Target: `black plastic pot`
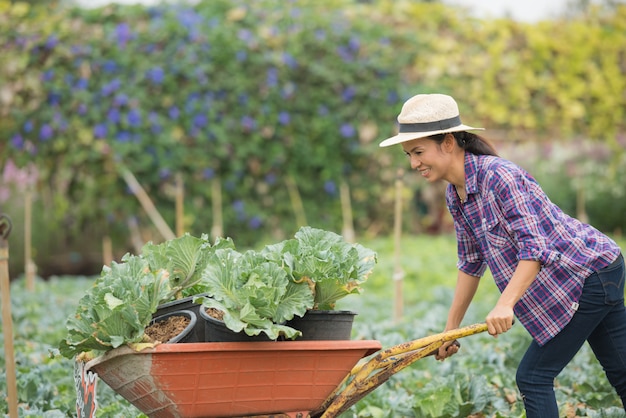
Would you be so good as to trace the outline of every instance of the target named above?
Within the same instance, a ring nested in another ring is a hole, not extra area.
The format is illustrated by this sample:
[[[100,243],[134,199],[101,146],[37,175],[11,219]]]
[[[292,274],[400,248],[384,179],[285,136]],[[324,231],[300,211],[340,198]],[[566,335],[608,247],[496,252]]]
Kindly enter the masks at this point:
[[[184,316],[190,319],[190,321],[183,331],[176,336],[170,339],[167,343],[187,343],[198,342],[196,338],[195,330],[197,323],[197,317],[195,313],[191,311],[187,310],[179,310],[170,312],[152,319],[151,324],[157,323],[165,320],[173,316]]]
[[[223,321],[213,317],[208,314],[205,309],[200,309],[199,315],[200,319],[204,326],[204,334],[206,342],[235,342],[258,341],[273,341],[265,333],[261,333],[255,336],[250,336],[243,332],[235,332],[228,328]]]
[[[350,340],[354,318],[357,314],[351,311],[335,310],[308,310],[303,317],[295,317],[285,324],[302,332],[302,336],[298,337],[297,340]]]
[[[158,306],[156,312],[151,316],[154,318],[167,314],[167,313],[184,310],[192,311],[195,315],[198,320],[199,319],[201,307],[203,305],[193,303],[194,298],[206,296],[206,293],[183,298],[162,304]],[[197,320],[194,328],[194,342],[205,342],[205,334],[204,336],[205,329],[203,321]]]

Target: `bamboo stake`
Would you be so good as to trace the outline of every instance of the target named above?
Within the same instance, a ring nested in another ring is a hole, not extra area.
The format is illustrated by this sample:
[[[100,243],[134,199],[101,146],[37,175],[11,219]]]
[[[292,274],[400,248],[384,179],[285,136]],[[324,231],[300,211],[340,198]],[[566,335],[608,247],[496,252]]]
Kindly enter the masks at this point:
[[[11,312],[10,287],[10,281],[8,268],[9,250],[8,239],[12,226],[10,219],[6,215],[0,214],[0,291],[2,302],[2,323],[4,339],[5,361],[6,377],[9,411],[9,418],[18,418],[18,404],[15,361],[13,338],[13,326]]]
[[[291,175],[288,175],[285,181],[296,220],[297,226],[303,226],[307,225],[306,215],[304,209],[300,194],[298,190],[297,183]]]
[[[402,205],[404,184],[403,183],[404,170],[398,169],[395,185],[395,200],[394,223],[394,271],[393,275],[394,289],[394,321],[399,322],[403,315],[403,287],[404,271],[401,264],[402,209]]]
[[[219,237],[223,237],[224,232],[223,225],[222,198],[221,182],[219,178],[215,177],[212,181],[212,202],[213,222],[211,230],[211,236],[215,239]]]
[[[343,230],[342,234],[344,238],[347,242],[354,243],[355,241],[355,234],[353,222],[353,216],[352,212],[350,195],[350,191],[348,183],[343,179],[340,185],[340,194],[342,211],[343,219]]]
[[[176,176],[176,235],[180,237],[184,234],[184,183],[183,178],[181,173],[177,173]]]
[[[36,268],[32,258],[32,193],[27,187],[24,196],[25,201],[24,206],[24,260],[25,264],[24,266],[26,285],[26,289],[30,291],[34,291],[34,284]]]
[[[104,236],[102,240],[103,262],[104,265],[110,266],[113,260],[113,256],[112,243],[110,236],[106,235],[107,236]]]
[[[174,233],[169,226],[161,216],[150,198],[135,177],[127,168],[120,166],[119,168],[123,177],[130,189],[137,198],[144,209],[161,234],[166,240],[173,239],[176,237]]]

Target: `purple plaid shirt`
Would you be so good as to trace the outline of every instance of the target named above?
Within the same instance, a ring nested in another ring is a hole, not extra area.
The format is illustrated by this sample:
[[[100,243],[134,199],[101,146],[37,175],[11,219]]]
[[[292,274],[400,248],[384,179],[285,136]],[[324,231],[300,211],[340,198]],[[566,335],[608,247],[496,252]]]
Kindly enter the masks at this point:
[[[607,266],[618,258],[620,250],[615,242],[591,226],[568,216],[550,201],[536,181],[525,171],[511,162],[501,158],[490,156],[482,156],[466,153],[465,166],[467,201],[462,205],[453,186],[448,184],[446,195],[447,206],[453,218],[458,242],[458,268],[469,275],[481,277],[488,266],[498,287],[503,292],[513,274],[519,260],[539,260],[542,268],[534,281],[514,308],[515,315],[539,345],[543,345],[560,332],[571,319],[577,309],[585,279],[594,272]]]

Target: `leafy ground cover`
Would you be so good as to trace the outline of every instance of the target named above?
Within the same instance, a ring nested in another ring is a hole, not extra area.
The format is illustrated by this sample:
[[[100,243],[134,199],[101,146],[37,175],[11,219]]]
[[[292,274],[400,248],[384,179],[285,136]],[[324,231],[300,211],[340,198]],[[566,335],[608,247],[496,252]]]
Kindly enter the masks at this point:
[[[485,334],[475,335],[461,340],[462,347],[459,354],[444,362],[438,362],[431,358],[422,359],[396,375],[357,404],[344,417],[374,418],[393,417],[523,417],[524,413],[514,382],[515,368],[530,339],[519,323],[509,332],[495,339]],[[364,288],[364,294],[345,298],[337,308],[357,310],[353,338],[378,339],[386,347],[442,331],[455,280],[455,250],[453,237],[406,237],[402,241],[401,263],[404,271],[403,290],[404,315],[394,320],[393,243],[392,239],[380,239],[360,242],[378,252],[380,261]],[[58,355],[57,344],[65,334],[65,318],[74,311],[79,299],[94,282],[93,277],[55,277],[46,282],[38,281],[34,292],[27,291],[21,278],[12,283],[12,301],[20,406],[20,416],[49,417],[73,416],[75,400],[72,361]],[[563,417],[625,417],[619,401],[589,349],[586,345],[559,377],[556,383],[556,393]],[[98,386],[99,417],[142,417],[136,409],[101,382]],[[499,295],[496,289],[486,275],[464,324],[481,322]],[[0,410],[7,410],[5,379],[0,379]],[[4,351],[0,351],[0,367],[4,373]]]

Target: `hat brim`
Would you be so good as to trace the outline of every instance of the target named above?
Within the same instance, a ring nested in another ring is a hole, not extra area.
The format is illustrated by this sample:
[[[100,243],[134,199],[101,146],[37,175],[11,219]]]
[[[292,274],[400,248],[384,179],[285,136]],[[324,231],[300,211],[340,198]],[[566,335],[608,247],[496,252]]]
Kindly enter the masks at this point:
[[[417,132],[408,132],[400,133],[392,137],[386,139],[379,144],[380,147],[385,147],[397,144],[415,139],[422,138],[438,134],[464,131],[473,130],[484,130],[484,128],[478,128],[465,125],[462,124],[458,126],[442,130],[433,131]]]

